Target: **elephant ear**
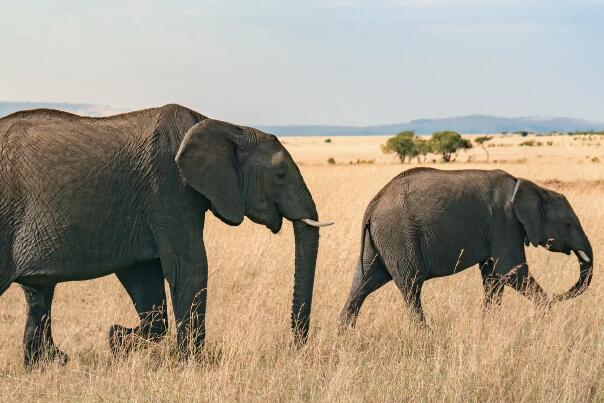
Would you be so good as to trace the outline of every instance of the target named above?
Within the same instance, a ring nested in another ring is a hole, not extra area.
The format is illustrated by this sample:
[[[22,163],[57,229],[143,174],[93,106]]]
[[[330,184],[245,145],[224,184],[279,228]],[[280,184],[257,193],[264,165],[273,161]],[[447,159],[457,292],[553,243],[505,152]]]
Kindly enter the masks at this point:
[[[513,206],[514,213],[523,226],[525,230],[528,239],[534,246],[538,246],[545,238],[542,223],[544,215],[544,202],[541,188],[532,182],[522,179],[518,179],[511,201]]]
[[[239,225],[244,219],[244,204],[239,173],[239,162],[237,156],[237,146],[242,140],[242,130],[235,125],[211,119],[206,119],[191,127],[185,135],[175,159],[181,174],[186,183],[209,200],[212,206],[211,210],[219,219],[230,225]]]

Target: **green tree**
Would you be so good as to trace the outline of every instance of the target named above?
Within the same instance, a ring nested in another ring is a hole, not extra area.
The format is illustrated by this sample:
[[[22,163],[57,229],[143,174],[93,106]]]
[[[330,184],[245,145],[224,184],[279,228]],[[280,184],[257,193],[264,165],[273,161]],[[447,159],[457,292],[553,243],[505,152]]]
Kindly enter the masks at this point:
[[[457,157],[459,150],[464,150],[472,148],[472,143],[468,140],[462,138],[460,134],[454,131],[440,131],[432,134],[431,140],[433,152],[441,154],[444,162],[454,161]]]
[[[420,155],[423,156],[423,162],[425,162],[428,154],[432,152],[432,144],[431,140],[427,140],[416,136],[415,141],[415,145],[417,153],[418,162],[420,162]]]
[[[408,156],[409,160],[418,154],[415,143],[415,132],[411,131],[404,131],[387,140],[386,144],[382,145],[382,151],[385,153],[396,153],[398,156],[402,164]]]
[[[485,143],[493,139],[493,136],[485,135],[487,136],[481,136],[477,137],[474,139],[475,143],[479,144],[480,146],[485,152],[487,156],[487,157],[486,161],[489,162],[489,153],[485,145]]]

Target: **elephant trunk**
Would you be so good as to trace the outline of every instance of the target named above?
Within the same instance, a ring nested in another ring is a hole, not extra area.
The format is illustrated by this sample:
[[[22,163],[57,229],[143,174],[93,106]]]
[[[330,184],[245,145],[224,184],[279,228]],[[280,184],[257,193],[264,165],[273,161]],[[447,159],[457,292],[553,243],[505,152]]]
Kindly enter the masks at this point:
[[[589,241],[587,241],[585,249],[576,249],[574,252],[578,259],[580,271],[578,282],[566,292],[557,296],[553,300],[554,302],[558,302],[577,297],[583,293],[591,283],[593,272],[593,252]]]
[[[309,225],[300,220],[293,220],[295,239],[295,272],[292,311],[292,327],[296,344],[300,345],[306,342],[308,335],[312,301],[314,280],[316,263],[318,249],[319,231],[318,227]]]

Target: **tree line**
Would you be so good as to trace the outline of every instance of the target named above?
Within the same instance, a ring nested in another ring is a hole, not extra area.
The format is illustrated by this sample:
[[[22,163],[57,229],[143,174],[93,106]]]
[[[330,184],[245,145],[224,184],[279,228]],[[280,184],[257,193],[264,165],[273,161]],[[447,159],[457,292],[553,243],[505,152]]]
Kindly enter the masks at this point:
[[[442,131],[434,132],[430,138],[420,137],[413,131],[404,131],[387,140],[386,144],[382,145],[382,151],[385,153],[396,153],[403,164],[407,159],[410,162],[413,158],[417,158],[418,162],[425,162],[428,154],[439,154],[444,162],[455,161],[460,151],[469,149],[473,146],[471,141],[462,137],[458,132],[452,131]],[[484,144],[493,138],[492,136],[480,136],[474,139],[475,143],[485,150],[487,154],[487,162],[489,157],[488,152]]]

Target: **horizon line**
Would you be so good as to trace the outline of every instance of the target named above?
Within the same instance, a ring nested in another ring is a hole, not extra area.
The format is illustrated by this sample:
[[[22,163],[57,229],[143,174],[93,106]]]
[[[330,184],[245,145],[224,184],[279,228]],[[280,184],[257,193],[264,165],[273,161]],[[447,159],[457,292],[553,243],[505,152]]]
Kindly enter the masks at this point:
[[[365,124],[323,123],[291,123],[281,124],[263,123],[255,124],[255,126],[268,127],[310,127],[317,126],[357,128],[361,129],[379,126],[387,126],[403,124],[426,120],[439,120],[454,119],[474,117],[484,117],[506,119],[536,119],[541,120],[560,119],[577,120],[587,123],[604,124],[604,120],[595,120],[587,118],[555,115],[533,115],[509,116],[485,113],[468,113],[466,114],[449,115],[438,117],[423,117],[387,123]],[[154,108],[159,106],[136,107],[128,107],[114,106],[110,104],[85,102],[57,101],[30,101],[0,100],[0,104],[4,103],[25,104],[46,104],[103,107],[111,109],[112,114],[126,113],[144,109]],[[166,105],[172,103],[178,104],[191,109],[196,110],[184,104],[176,102],[171,102],[158,106]],[[112,115],[103,115],[107,117]]]

